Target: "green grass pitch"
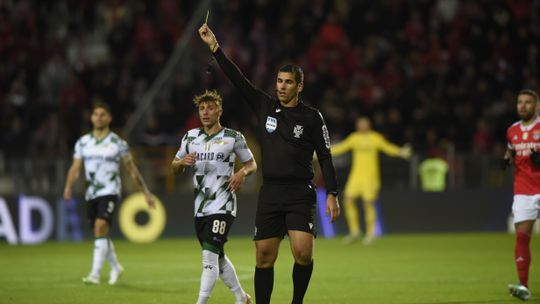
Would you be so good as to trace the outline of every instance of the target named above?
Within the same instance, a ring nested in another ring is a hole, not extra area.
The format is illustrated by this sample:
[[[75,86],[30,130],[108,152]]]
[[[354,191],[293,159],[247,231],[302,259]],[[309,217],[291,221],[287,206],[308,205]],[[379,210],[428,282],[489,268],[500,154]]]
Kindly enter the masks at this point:
[[[461,234],[419,234],[387,235],[368,246],[357,243],[348,246],[342,244],[340,239],[316,239],[315,267],[305,303],[397,303],[401,304],[426,303],[456,304],[465,303],[517,303],[521,302],[507,295],[506,284],[517,282],[513,256],[514,235],[500,233],[465,233]],[[124,275],[116,286],[108,286],[108,264],[102,271],[102,284],[98,286],[84,286],[80,279],[89,272],[93,243],[50,243],[34,246],[18,246],[0,245],[0,304],[19,303],[45,304],[52,303],[130,303],[196,303],[201,267],[201,253],[195,238],[180,239],[166,239],[150,244],[133,244],[123,240],[114,240],[120,261],[126,269]],[[246,291],[253,295],[254,246],[250,238],[232,237],[225,250],[235,265],[242,284]],[[275,270],[275,281],[272,303],[290,303],[292,292],[291,272],[293,264],[287,238],[282,244]],[[530,276],[530,288],[534,298],[528,303],[540,303],[540,237],[536,234],[531,241],[532,261]],[[218,282],[209,303],[234,303],[234,298],[222,282]]]

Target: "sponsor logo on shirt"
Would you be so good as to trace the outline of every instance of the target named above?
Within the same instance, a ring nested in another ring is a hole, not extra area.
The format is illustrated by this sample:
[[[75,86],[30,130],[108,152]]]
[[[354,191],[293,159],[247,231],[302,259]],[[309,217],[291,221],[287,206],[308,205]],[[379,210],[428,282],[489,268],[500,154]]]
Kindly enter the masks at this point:
[[[535,149],[540,145],[537,143],[531,142],[527,142],[525,143],[521,143],[514,145],[514,147],[516,151],[516,155],[521,156],[527,156],[531,154],[531,149]]]
[[[225,156],[224,157],[224,153],[223,152],[219,152],[218,154],[217,152],[217,160],[219,161],[223,161]]]
[[[268,116],[266,121],[266,125],[265,126],[268,133],[272,133],[273,132],[277,129],[277,119],[273,117],[269,116]]]
[[[210,152],[206,153],[197,153],[197,160],[202,161],[210,161],[214,160],[215,154],[214,152]]]

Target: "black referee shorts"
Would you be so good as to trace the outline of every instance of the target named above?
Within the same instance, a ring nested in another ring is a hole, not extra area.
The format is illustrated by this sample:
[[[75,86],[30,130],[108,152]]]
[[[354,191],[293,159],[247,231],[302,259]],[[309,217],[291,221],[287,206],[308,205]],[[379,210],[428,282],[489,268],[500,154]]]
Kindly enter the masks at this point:
[[[119,196],[115,195],[108,195],[95,198],[87,202],[87,216],[90,226],[93,230],[95,224],[95,220],[98,218],[106,220],[110,227],[112,223],[115,211],[116,211],[119,199]]]
[[[282,238],[287,234],[288,230],[297,230],[307,232],[316,236],[316,193],[314,185],[310,184],[263,184],[260,190],[259,194],[255,228],[254,240],[261,240],[275,237]]]

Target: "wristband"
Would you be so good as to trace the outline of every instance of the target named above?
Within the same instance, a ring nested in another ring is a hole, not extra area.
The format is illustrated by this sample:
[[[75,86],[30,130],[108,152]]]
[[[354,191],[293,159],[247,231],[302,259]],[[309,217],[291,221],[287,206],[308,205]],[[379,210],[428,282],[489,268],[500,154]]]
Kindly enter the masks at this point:
[[[338,195],[338,191],[327,191],[327,195],[334,195],[336,198]]]

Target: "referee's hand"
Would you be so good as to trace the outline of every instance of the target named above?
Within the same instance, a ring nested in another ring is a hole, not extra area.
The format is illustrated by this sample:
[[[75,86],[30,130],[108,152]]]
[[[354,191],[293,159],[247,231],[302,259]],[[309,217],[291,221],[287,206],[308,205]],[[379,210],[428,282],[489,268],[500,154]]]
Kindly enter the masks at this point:
[[[331,194],[327,195],[327,204],[326,215],[331,217],[331,222],[334,222],[340,214],[341,213],[340,208],[339,202],[337,197]]]
[[[206,43],[212,52],[213,53],[216,51],[219,45],[217,40],[214,34],[207,24],[203,24],[198,30],[200,37],[204,43]]]

